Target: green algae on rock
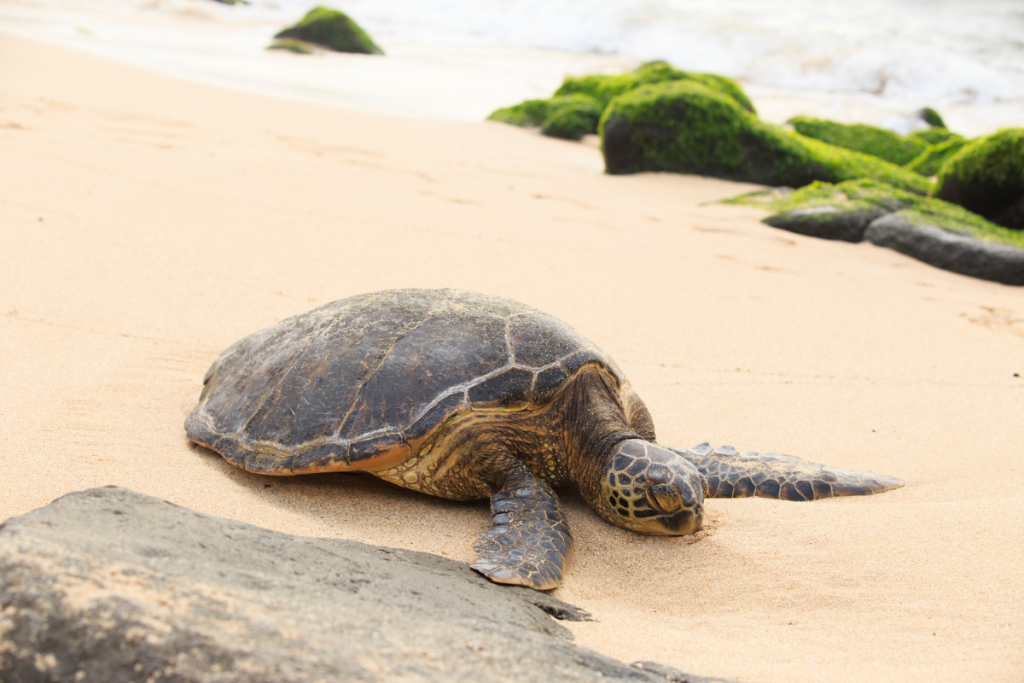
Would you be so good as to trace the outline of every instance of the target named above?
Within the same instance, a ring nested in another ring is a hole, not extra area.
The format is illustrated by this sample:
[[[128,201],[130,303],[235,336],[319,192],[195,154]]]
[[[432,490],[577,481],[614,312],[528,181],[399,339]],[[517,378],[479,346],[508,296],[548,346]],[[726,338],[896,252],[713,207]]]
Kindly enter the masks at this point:
[[[917,138],[904,137],[888,130],[863,124],[844,124],[826,120],[802,116],[796,116],[788,121],[799,134],[825,142],[832,145],[871,155],[898,165],[906,164],[925,151],[929,143]]]
[[[753,105],[738,84],[729,78],[713,74],[688,72],[676,69],[664,61],[646,63],[632,72],[612,75],[567,76],[552,98],[528,100],[516,105],[496,110],[487,119],[519,126],[540,128],[543,134],[578,141],[583,135],[596,133],[601,114],[615,97],[644,85],[674,81],[692,81],[703,85],[731,99],[742,108],[753,113]]]
[[[945,128],[946,126],[942,118],[936,110],[930,107],[925,107],[919,112],[921,119],[925,121],[930,126],[934,128]]]
[[[910,133],[907,137],[917,139],[929,145],[936,145],[951,139],[958,139],[963,140],[962,136],[952,132],[945,128],[937,127],[931,127]]]
[[[649,171],[667,171],[698,174],[770,185],[803,186],[815,181],[837,182],[859,178],[873,178],[913,192],[927,194],[931,186],[927,179],[882,160],[791,133],[780,127],[762,121],[725,95],[693,81],[680,80],[639,87],[615,98],[605,110],[599,127],[607,172],[615,174]]]
[[[576,94],[589,95],[597,100],[603,111],[615,97],[645,85],[675,81],[693,81],[720,93],[731,99],[742,108],[751,113],[756,113],[753,105],[740,86],[733,80],[720,75],[682,71],[673,67],[664,61],[647,62],[632,72],[614,75],[589,75],[574,77],[567,77],[556,92],[556,96]]]
[[[281,31],[274,36],[277,39],[292,39],[320,46],[338,52],[369,54],[384,54],[382,50],[356,22],[342,12],[322,6],[318,6],[311,10],[295,25]]]
[[[1024,230],[1024,128],[1006,128],[988,136],[974,140],[965,145],[943,165],[938,174],[937,197],[962,206],[983,216],[993,222],[1014,230]]]
[[[587,134],[596,133],[602,109],[594,98],[582,93],[545,99],[528,100],[519,104],[496,110],[487,119],[524,127],[540,128],[543,134],[566,139],[578,140]]]
[[[958,152],[968,142],[959,136],[954,136],[946,141],[930,146],[920,155],[912,161],[904,166],[906,169],[927,177],[936,176],[946,161]]]
[[[272,50],[279,50],[291,52],[298,54],[312,54],[316,51],[312,45],[303,41],[292,39],[277,39],[265,49]]]
[[[895,250],[937,267],[978,278],[1014,285],[1024,285],[1024,234],[995,225],[957,205],[903,191],[883,183],[862,179],[835,184],[815,183],[787,194],[770,191],[762,191],[735,198],[730,203],[764,206],[776,212],[763,220],[766,224],[809,236],[853,242],[866,241]]]
[[[584,135],[596,133],[602,110],[594,98],[583,95],[575,95],[551,99],[561,101],[552,107],[550,112],[541,127],[541,133],[549,136],[572,140],[580,140]]]

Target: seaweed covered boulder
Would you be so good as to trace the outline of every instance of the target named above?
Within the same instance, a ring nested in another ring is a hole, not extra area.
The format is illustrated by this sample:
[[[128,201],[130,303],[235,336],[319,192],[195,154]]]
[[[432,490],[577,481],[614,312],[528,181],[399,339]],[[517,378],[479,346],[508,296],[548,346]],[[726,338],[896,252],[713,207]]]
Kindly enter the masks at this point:
[[[752,114],[756,113],[753,104],[735,80],[716,74],[690,72],[677,69],[662,60],[643,64],[632,72],[614,75],[588,75],[566,77],[554,96],[563,96],[577,94],[587,95],[596,99],[603,111],[615,97],[645,85],[676,81],[689,81],[697,83],[723,95],[732,100],[743,109]]]
[[[762,121],[728,97],[694,81],[673,81],[640,87],[614,98],[602,115],[600,131],[607,172],[614,174],[654,171],[690,173],[775,186],[784,185],[798,187],[817,181],[836,182],[859,178],[873,178],[913,192],[926,195],[932,185],[927,179],[877,158],[830,145],[791,133],[780,127]]]
[[[930,107],[925,107],[918,112],[919,117],[932,128],[945,129],[946,125],[939,113],[934,109]]]
[[[1014,230],[1024,230],[1024,128],[1008,128],[968,143],[946,162],[939,171],[936,196],[964,207],[998,224]]]
[[[927,177],[936,176],[946,161],[960,151],[967,141],[961,137],[955,135],[942,142],[930,146],[920,155],[904,166],[906,169]]]
[[[540,128],[542,133],[549,136],[575,140],[581,139],[584,135],[596,133],[602,110],[599,104],[594,98],[584,94],[574,94],[546,99],[528,100],[513,106],[496,110],[487,119],[519,126]]]
[[[918,138],[901,136],[892,131],[863,124],[846,124],[804,116],[792,117],[788,122],[800,134],[836,146],[874,156],[898,165],[903,165],[909,163],[926,150],[930,143]]]
[[[964,140],[961,136],[943,127],[929,127],[929,128],[918,130],[911,133],[906,137],[919,140],[929,145],[936,145],[952,139]]]
[[[674,81],[691,81],[702,85],[729,98],[746,111],[754,113],[753,105],[740,86],[729,78],[713,74],[689,72],[676,69],[664,61],[646,63],[632,72],[612,75],[593,74],[567,77],[552,98],[528,100],[516,105],[496,110],[487,119],[524,127],[540,128],[542,134],[577,141],[587,134],[597,133],[599,120],[604,110],[615,97],[644,85]]]
[[[746,195],[731,201],[735,203],[761,205],[775,212],[763,220],[766,224],[801,234],[822,238],[852,242],[866,241],[895,250],[934,266],[973,277],[1014,285],[1024,285],[1024,235],[997,226],[957,205],[903,191],[888,185],[868,180],[855,180],[837,184],[815,183],[785,195],[763,192]]]
[[[358,24],[342,12],[322,6],[318,6],[311,10],[296,24],[277,33],[274,39],[300,41],[340,52],[370,54],[384,54],[382,50]]]

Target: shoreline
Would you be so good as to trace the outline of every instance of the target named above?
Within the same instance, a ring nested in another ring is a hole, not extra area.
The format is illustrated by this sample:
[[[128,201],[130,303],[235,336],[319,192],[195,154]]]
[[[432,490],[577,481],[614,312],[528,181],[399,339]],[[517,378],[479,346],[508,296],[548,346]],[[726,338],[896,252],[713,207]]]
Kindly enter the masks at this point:
[[[227,21],[231,8],[186,5],[172,13],[122,8],[121,14],[95,11],[48,12],[34,8],[0,8],[0,31],[66,48],[76,49],[196,83],[296,101],[385,114],[459,121],[483,121],[492,111],[527,99],[550,97],[566,75],[629,72],[643,61],[615,54],[575,53],[484,44],[479,41],[418,42],[399,37],[389,42],[387,58],[333,53],[298,55],[265,50],[281,19],[275,15],[235,22]],[[937,104],[926,97],[886,97],[863,92],[789,89],[756,84],[739,79],[764,120],[781,124],[796,114],[901,129],[922,107],[937,106],[951,130],[971,138],[1024,121],[1024,101]]]
[[[688,447],[704,440],[795,455],[837,467],[881,472],[903,478],[906,487],[883,495],[799,504],[755,499],[708,501],[705,532],[689,538],[647,538],[607,525],[571,493],[564,498],[577,549],[558,597],[592,612],[599,622],[569,625],[580,645],[628,662],[651,659],[695,674],[769,683],[798,681],[1017,680],[1024,664],[1024,571],[1020,567],[1024,472],[1015,463],[1024,431],[1020,418],[1024,313],[1019,290],[948,273],[884,249],[807,238],[764,226],[760,210],[715,203],[756,186],[674,174],[605,175],[598,150],[487,122],[464,123],[371,114],[204,86],[67,49],[0,33],[0,55],[20,68],[0,73],[0,131],[5,155],[0,211],[7,247],[0,256],[3,459],[14,473],[0,482],[0,520],[26,512],[70,491],[114,483],[203,512],[294,534],[345,538],[472,561],[472,541],[488,524],[487,502],[457,503],[428,497],[359,475],[260,478],[188,444],[182,427],[210,363],[230,343],[277,320],[355,293],[397,287],[460,287],[511,297],[558,316],[601,345],[621,366],[652,411],[661,443]]]

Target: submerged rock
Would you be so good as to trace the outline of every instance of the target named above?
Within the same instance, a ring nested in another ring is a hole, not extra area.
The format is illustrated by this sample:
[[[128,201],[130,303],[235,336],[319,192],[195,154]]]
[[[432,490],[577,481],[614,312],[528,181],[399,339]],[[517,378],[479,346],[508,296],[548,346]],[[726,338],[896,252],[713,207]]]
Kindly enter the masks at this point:
[[[107,683],[154,680],[189,682],[426,681],[532,680],[665,682],[706,680],[658,665],[630,666],[570,644],[571,634],[554,619],[587,619],[584,611],[537,591],[494,585],[463,564],[428,554],[376,547],[350,541],[296,537],[198,513],[128,490],[111,487],[69,494],[45,507],[0,524],[0,679],[7,683],[35,681],[101,681]]]
[[[311,10],[295,25],[281,31],[274,36],[277,39],[290,39],[316,45],[339,52],[370,54],[384,54],[382,50],[358,24],[342,12],[321,6]]]
[[[938,176],[937,197],[962,206],[998,224],[1014,230],[1024,230],[1024,128],[1006,128],[986,137],[977,139],[965,145],[942,166]]]

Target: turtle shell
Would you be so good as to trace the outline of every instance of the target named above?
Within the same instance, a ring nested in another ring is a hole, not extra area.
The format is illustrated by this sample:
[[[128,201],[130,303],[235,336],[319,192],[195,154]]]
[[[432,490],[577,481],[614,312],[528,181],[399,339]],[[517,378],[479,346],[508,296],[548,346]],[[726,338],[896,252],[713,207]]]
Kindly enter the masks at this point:
[[[334,302],[278,323],[238,341],[220,355],[206,375],[200,401],[184,423],[189,438],[220,453],[231,462],[250,471],[281,475],[384,467],[403,461],[443,424],[460,414],[480,409],[530,410],[548,404],[570,377],[589,364],[603,368],[620,387],[625,381],[620,370],[601,349],[559,319],[512,300],[459,290],[393,290],[366,294]]]

